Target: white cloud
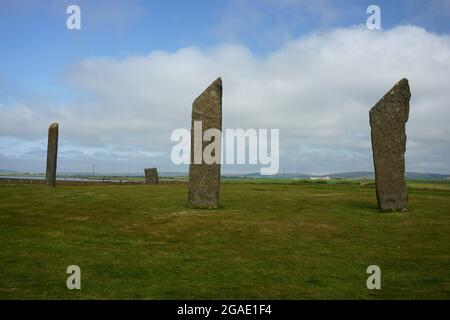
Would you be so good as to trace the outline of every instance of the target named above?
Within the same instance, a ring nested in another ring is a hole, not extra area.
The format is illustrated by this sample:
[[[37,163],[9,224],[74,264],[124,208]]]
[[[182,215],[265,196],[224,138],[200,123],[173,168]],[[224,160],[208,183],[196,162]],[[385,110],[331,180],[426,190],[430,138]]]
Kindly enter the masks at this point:
[[[170,134],[175,128],[189,127],[192,100],[211,82],[218,76],[222,76],[224,87],[223,115],[225,128],[279,128],[281,141],[280,166],[290,171],[318,173],[336,171],[371,170],[370,129],[368,121],[368,110],[402,77],[409,78],[412,92],[410,120],[407,127],[408,140],[407,170],[450,172],[449,158],[450,132],[449,120],[450,82],[450,36],[437,35],[413,26],[402,26],[388,31],[374,32],[361,27],[354,27],[313,34],[289,42],[281,48],[262,57],[254,54],[246,47],[237,45],[223,45],[205,50],[191,47],[172,52],[155,51],[145,56],[130,56],[120,59],[98,58],[87,59],[72,67],[66,76],[69,85],[81,95],[69,105],[35,109],[31,105],[0,106],[0,135],[29,140],[43,139],[49,123],[56,120],[60,122],[61,142],[80,148],[99,148],[111,156],[104,162],[106,167],[126,172],[141,170],[149,162],[156,163],[162,170],[175,169],[170,163]],[[115,157],[130,159],[126,167],[117,165]],[[82,163],[94,160],[81,153],[78,163]],[[159,157],[151,158],[144,152],[155,152]],[[71,169],[76,170],[77,161],[73,160]]]

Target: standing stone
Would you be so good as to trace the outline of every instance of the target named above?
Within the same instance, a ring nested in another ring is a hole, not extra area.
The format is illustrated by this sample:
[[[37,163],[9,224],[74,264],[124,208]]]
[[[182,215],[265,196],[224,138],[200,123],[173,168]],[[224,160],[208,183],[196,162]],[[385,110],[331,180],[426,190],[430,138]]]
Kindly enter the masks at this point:
[[[49,128],[48,133],[47,159],[46,174],[46,181],[48,186],[52,187],[56,187],[56,179],[57,161],[58,139],[58,123],[52,123]]]
[[[157,168],[146,168],[148,169],[144,169],[145,175],[145,180],[146,184],[156,184],[159,182],[159,178],[157,170]]]
[[[408,197],[405,178],[405,165],[406,137],[405,126],[409,116],[409,103],[411,95],[408,80],[402,78],[370,111],[370,118],[372,145],[376,184],[376,193],[379,208],[383,211],[406,211],[408,206]]]
[[[188,197],[189,204],[196,207],[205,208],[218,208],[220,201],[220,173],[221,169],[220,158],[220,153],[221,135],[214,137],[209,141],[203,141],[202,137],[206,130],[211,129],[222,130],[222,79],[218,78],[199,96],[193,101],[192,113],[191,136],[191,155],[189,172]],[[218,157],[218,161],[214,163],[207,163],[202,155],[205,150],[210,144],[214,144],[218,146],[211,154]],[[195,132],[194,128],[198,128],[199,121],[201,124],[201,132]]]

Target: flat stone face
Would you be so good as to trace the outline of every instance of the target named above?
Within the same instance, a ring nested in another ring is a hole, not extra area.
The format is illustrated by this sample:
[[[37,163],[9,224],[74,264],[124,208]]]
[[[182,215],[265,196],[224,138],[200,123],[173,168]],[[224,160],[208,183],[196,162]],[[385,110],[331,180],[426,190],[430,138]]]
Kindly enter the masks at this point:
[[[56,179],[57,161],[58,139],[58,123],[52,123],[49,128],[48,133],[47,159],[46,174],[46,181],[48,186],[52,187],[56,187]]]
[[[405,126],[409,116],[409,103],[411,95],[408,80],[402,79],[370,110],[370,119],[373,155],[376,183],[376,191],[379,208],[383,211],[403,211],[407,210],[408,204],[408,197],[405,178],[405,163],[406,139],[407,141]]]
[[[158,173],[156,168],[146,168],[148,169],[144,169],[145,175],[145,183],[148,184],[156,184],[159,182],[159,178]]]
[[[203,158],[199,159],[200,155],[211,142],[205,141],[202,142],[201,138],[206,130],[211,129],[215,129],[222,130],[222,83],[221,78],[218,78],[198,97],[194,100],[192,111],[191,144],[191,158],[189,171],[188,198],[189,204],[196,207],[207,208],[215,208],[219,206],[220,202],[220,172],[221,168],[220,159],[217,163],[207,164]],[[194,124],[199,122],[201,120],[201,133],[200,140],[195,141]],[[213,141],[219,145],[221,141],[220,135],[218,140]],[[195,150],[197,150],[197,162],[195,158]]]

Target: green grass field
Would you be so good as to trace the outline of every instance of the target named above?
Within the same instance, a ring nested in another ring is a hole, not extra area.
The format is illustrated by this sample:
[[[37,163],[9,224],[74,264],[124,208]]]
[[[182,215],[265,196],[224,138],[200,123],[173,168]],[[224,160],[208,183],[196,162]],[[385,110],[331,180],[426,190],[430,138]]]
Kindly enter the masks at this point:
[[[52,190],[44,186],[0,185],[0,299],[300,299],[450,299],[450,188],[448,183],[410,182],[410,209],[408,213],[380,213],[377,209],[373,186],[361,186],[357,183],[342,184],[338,183],[321,184],[260,181],[227,181],[222,184],[222,208],[218,210],[199,210],[186,208],[187,185],[62,186]],[[381,267],[382,290],[366,289],[366,267],[374,264]],[[66,286],[66,267],[77,264],[81,269],[81,290],[68,290]]]

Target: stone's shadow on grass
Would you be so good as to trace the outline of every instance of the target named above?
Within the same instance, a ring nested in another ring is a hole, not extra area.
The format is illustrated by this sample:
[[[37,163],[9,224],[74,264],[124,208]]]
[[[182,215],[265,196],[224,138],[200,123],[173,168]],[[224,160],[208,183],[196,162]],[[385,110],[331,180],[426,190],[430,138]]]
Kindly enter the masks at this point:
[[[225,207],[221,205],[212,207],[206,207],[198,206],[187,203],[186,203],[185,207],[188,209],[192,209],[206,211],[217,211],[225,209],[223,208]]]

